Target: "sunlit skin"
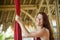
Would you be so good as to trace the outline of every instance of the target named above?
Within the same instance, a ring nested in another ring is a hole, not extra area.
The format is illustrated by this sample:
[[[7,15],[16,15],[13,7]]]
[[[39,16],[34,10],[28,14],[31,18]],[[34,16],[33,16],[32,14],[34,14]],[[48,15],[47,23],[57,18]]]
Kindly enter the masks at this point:
[[[43,24],[43,17],[40,13],[39,16],[38,14],[35,20],[35,25],[37,26],[41,26],[42,28]]]
[[[36,17],[35,21],[36,29],[35,31],[30,33],[31,32],[27,32],[29,31],[23,26],[21,26],[22,25],[23,25],[20,21],[18,16],[16,16],[15,20],[19,23],[21,27],[22,30],[23,28],[27,36],[32,36],[36,38],[39,37],[42,39],[40,40],[49,40],[49,30],[43,27],[43,16],[40,14],[39,13]]]

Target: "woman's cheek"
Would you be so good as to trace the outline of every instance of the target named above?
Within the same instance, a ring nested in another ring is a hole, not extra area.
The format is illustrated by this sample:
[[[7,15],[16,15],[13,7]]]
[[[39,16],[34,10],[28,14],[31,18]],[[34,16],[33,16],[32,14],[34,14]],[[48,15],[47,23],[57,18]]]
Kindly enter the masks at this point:
[[[40,21],[39,24],[42,25],[43,23],[43,21]]]
[[[39,23],[39,21],[37,21],[36,20],[35,25],[38,25]]]

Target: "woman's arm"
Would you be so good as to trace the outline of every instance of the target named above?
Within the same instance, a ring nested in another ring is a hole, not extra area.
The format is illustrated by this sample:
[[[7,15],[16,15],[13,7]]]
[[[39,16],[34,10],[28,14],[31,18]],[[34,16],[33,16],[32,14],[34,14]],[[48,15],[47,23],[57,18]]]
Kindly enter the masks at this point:
[[[28,32],[28,31],[23,25],[19,17],[18,18],[17,14],[15,20],[19,23],[21,28],[25,33],[27,36],[36,37],[40,37],[42,36],[46,33],[45,29],[43,29],[40,31],[30,32],[32,33]]]
[[[20,18],[18,18],[20,17],[16,15],[15,19],[19,24],[23,32],[28,36],[29,36],[29,32],[28,31],[24,26]]]

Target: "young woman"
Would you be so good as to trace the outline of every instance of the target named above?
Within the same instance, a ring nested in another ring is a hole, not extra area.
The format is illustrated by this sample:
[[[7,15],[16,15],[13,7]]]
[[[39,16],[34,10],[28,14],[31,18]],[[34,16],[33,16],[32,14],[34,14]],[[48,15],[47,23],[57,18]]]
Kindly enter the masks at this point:
[[[35,21],[36,29],[35,31],[30,33],[29,31],[28,33],[28,31],[25,27],[21,26],[21,29],[25,29],[24,30],[26,34],[26,35],[35,37],[35,40],[41,40],[39,39],[44,40],[54,40],[53,33],[53,32],[50,25],[48,18],[49,17],[45,14],[47,13],[41,12],[39,12],[36,17]],[[20,21],[18,16],[16,16],[15,20],[21,25],[22,25],[21,21]]]

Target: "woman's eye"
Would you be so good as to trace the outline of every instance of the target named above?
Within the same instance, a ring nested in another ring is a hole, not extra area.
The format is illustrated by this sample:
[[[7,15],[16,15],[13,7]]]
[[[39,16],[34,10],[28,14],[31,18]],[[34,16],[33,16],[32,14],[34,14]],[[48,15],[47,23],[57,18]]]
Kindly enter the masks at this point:
[[[38,19],[35,20],[38,21]]]

